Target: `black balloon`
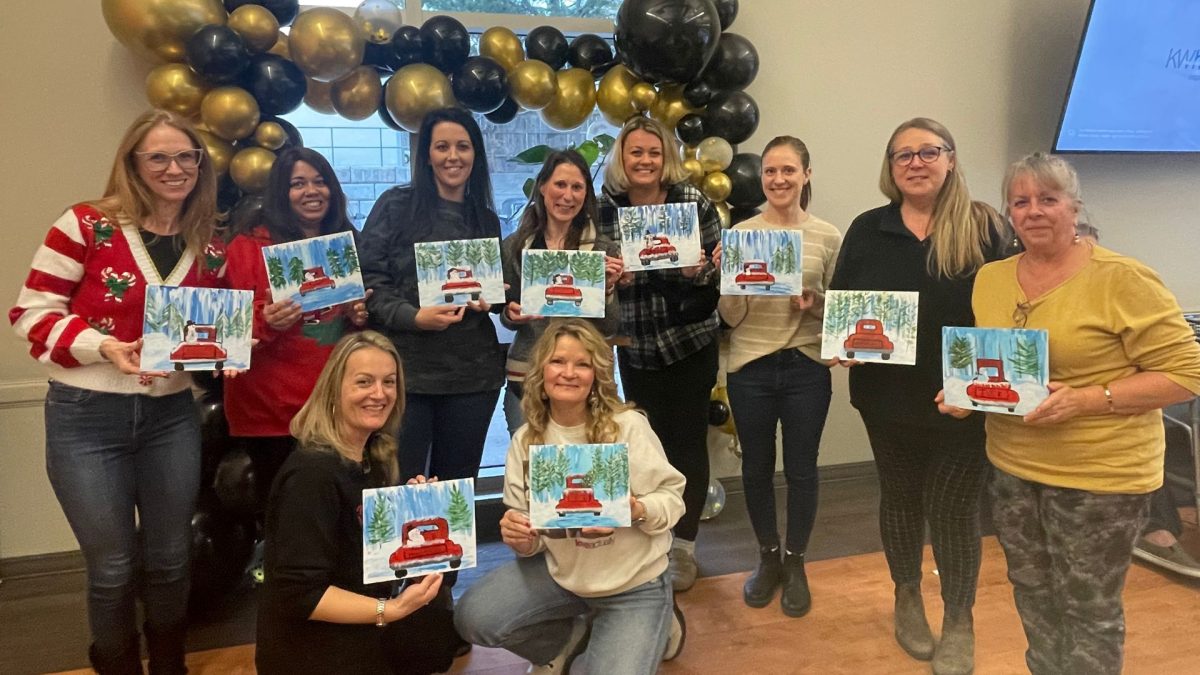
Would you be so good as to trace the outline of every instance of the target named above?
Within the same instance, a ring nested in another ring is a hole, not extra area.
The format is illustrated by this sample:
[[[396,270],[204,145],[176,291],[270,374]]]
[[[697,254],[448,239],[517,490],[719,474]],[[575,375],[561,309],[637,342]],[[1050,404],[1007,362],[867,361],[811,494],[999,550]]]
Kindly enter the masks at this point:
[[[708,83],[716,90],[742,90],[753,81],[759,69],[759,59],[757,51],[751,42],[743,36],[731,33],[723,33],[718,43],[718,48],[702,76],[702,80]]]
[[[424,56],[424,48],[420,29],[414,26],[402,26],[392,35],[391,46],[396,56],[395,65],[396,70],[406,65],[423,62]]]
[[[613,63],[614,58],[612,50],[608,43],[602,38],[593,34],[582,34],[573,39],[570,43],[568,51],[568,61],[571,66],[587,69],[592,72],[594,76],[600,75],[600,69]]]
[[[192,544],[191,587],[191,600],[194,607],[210,606],[242,582],[254,550],[254,525],[251,519],[222,512],[216,499],[210,494],[203,494],[191,521]]]
[[[734,155],[730,164],[723,172],[731,179],[732,189],[726,201],[732,207],[748,209],[753,209],[765,202],[765,196],[762,190],[761,177],[761,156],[751,153],[739,153]]]
[[[276,117],[264,117],[261,121],[271,121],[280,125],[284,130],[288,138],[284,145],[276,151],[277,153],[289,147],[304,147],[303,138],[299,131],[293,124],[282,118]]]
[[[233,180],[227,171],[218,181],[217,198],[217,205],[218,211],[227,212],[234,208],[241,198],[243,193]],[[193,380],[199,372],[193,374]]]
[[[378,70],[386,72],[392,72],[398,68],[400,60],[396,52],[392,47],[391,43],[377,44],[368,41],[365,46],[365,50],[362,64],[374,66]]]
[[[708,425],[716,427],[722,426],[728,420],[730,413],[729,407],[724,401],[716,400],[710,400],[709,404],[708,419]]]
[[[213,482],[213,487],[219,501],[225,511],[246,516],[253,516],[261,498],[258,494],[256,468],[248,453],[240,448],[227,453],[218,464]]]
[[[551,26],[540,26],[530,31],[525,40],[525,50],[528,59],[541,61],[550,66],[552,70],[559,70],[566,64],[569,54],[569,45],[563,33],[558,29]]]
[[[717,92],[713,87],[703,80],[697,80],[687,85],[683,91],[683,97],[691,107],[698,108],[702,108],[708,104]]]
[[[618,58],[634,73],[643,79],[653,83],[687,83],[695,79],[708,63],[716,48],[722,30],[713,0],[625,0],[618,11],[614,35]]]
[[[454,73],[451,79],[452,89],[456,100],[469,110],[479,113],[490,113],[502,105],[509,95],[509,87],[506,71],[499,63],[489,57],[477,56],[469,58],[465,64]]]
[[[261,5],[273,14],[281,26],[290,25],[299,12],[299,0],[224,0],[224,4],[227,11],[231,12],[243,5],[252,4]]]
[[[185,48],[187,62],[191,69],[208,82],[217,85],[234,83],[250,62],[250,55],[241,36],[231,29],[223,25],[206,25],[199,29],[188,39]]]
[[[377,113],[378,117],[386,126],[395,131],[402,132],[407,131],[395,121],[387,107],[387,96],[381,97]],[[386,90],[387,81],[384,81],[384,87]]]
[[[495,124],[506,124],[512,121],[520,111],[520,107],[514,99],[508,97],[497,109],[485,115],[486,119]]]
[[[755,208],[734,207],[730,209],[730,220],[731,226],[740,223],[753,217],[761,213],[761,209]]]
[[[246,234],[262,223],[262,211],[264,199],[262,194],[246,194],[239,199],[229,212],[226,224],[229,238],[231,238],[240,234]]]
[[[727,30],[736,18],[738,13],[739,5],[738,0],[713,0],[718,13],[722,30]]]
[[[242,86],[255,97],[262,115],[282,115],[296,110],[302,102],[307,89],[307,83],[303,72],[291,61],[280,56],[268,53],[256,56],[243,74],[242,79]]]
[[[420,37],[422,44],[424,62],[434,66],[445,73],[453,73],[467,61],[470,49],[470,37],[464,25],[456,19],[448,16],[440,15],[426,20],[420,29]]]
[[[677,135],[682,142],[689,145],[695,145],[710,135],[705,132],[703,117],[699,114],[695,113],[688,113],[678,120],[675,130]]]
[[[710,101],[705,111],[705,127],[709,134],[723,138],[732,144],[742,143],[752,136],[759,123],[759,110],[755,100],[743,91],[720,92]]]

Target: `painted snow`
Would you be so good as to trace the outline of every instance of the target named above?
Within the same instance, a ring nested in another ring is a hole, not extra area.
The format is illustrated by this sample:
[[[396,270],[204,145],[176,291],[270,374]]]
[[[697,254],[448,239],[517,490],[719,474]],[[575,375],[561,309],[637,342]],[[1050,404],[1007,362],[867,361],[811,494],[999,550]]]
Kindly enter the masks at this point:
[[[946,404],[964,409],[1024,416],[1032,411],[1049,396],[1048,332],[1044,330],[954,327],[942,327],[942,363]]]
[[[250,366],[251,344],[253,325],[253,295],[252,291],[151,285],[146,290],[141,358],[141,372],[185,371],[207,371],[221,369],[247,370]]]
[[[434,242],[421,242],[414,244],[414,255],[417,271],[420,306],[465,305],[470,301],[484,300],[490,304],[505,304],[505,294],[498,237]]]
[[[917,332],[918,292],[866,291],[845,291],[831,290],[826,293],[823,326],[821,357],[827,359],[831,358],[900,365],[915,365]]]
[[[731,229],[722,231],[721,276],[720,294],[725,295],[759,295],[782,296],[801,295],[802,289],[803,234],[798,230],[760,229]]]
[[[361,276],[357,252],[352,233],[343,232],[264,247],[263,254],[274,301],[289,298],[298,303],[304,313],[362,299],[366,294]]]
[[[363,583],[374,583],[476,567],[476,537],[473,478],[363,490],[362,499],[363,545]]]
[[[525,249],[522,254],[521,308],[524,315],[601,318],[605,315],[605,258],[602,251],[537,250]]]
[[[530,445],[529,480],[529,515],[534,529],[558,529],[588,527],[627,527],[631,525],[629,498],[629,464],[627,443]]]
[[[675,269],[699,264],[702,250],[697,209],[694,202],[626,207],[618,208],[618,224],[621,241],[621,249],[626,271],[643,271],[657,269]]]

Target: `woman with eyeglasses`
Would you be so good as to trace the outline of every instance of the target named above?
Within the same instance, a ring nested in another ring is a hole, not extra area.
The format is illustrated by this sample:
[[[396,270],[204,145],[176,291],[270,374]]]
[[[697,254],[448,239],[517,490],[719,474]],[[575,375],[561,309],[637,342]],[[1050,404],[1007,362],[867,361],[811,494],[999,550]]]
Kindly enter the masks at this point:
[[[1200,350],[1178,304],[1156,274],[1138,261],[1115,253],[1076,235],[1076,220],[1082,204],[1078,176],[1063,158],[1037,153],[1011,164],[1003,184],[1005,207],[1026,252],[979,270],[972,303],[979,327],[1047,329],[1049,336],[1049,397],[1027,416],[986,415],[987,455],[995,469],[991,487],[994,521],[1028,643],[1026,663],[1032,673],[1121,673],[1125,630],[1121,596],[1134,545],[1147,518],[1150,494],[1162,484],[1165,442],[1161,408],[1189,400],[1200,393]],[[941,406],[952,417],[978,418],[969,411]]]
[[[47,367],[50,380],[45,406],[47,474],[86,560],[90,663],[101,675],[142,673],[136,604],[141,600],[152,673],[183,673],[189,582],[190,525],[200,481],[200,431],[188,372],[140,373],[145,288],[149,285],[221,286],[226,253],[216,236],[216,176],[199,137],[188,121],[164,111],[150,111],[138,117],[122,136],[102,198],[73,205],[56,221],[32,260],[32,269],[9,316],[18,335],[30,341],[32,356]]]
[[[885,146],[879,185],[890,203],[858,215],[846,233],[830,288],[842,290],[917,291],[919,295],[916,362],[913,366],[849,362],[851,403],[860,412],[869,437],[880,482],[880,527],[883,546],[895,588],[895,637],[903,649],[916,659],[933,661],[933,672],[942,675],[971,673],[973,669],[974,640],[972,612],[981,557],[979,505],[988,470],[981,419],[958,420],[939,414],[934,398],[942,388],[941,333],[942,326],[972,326],[971,292],[976,272],[984,263],[1004,257],[1011,242],[996,210],[970,198],[953,137],[942,124],[924,117],[901,123]],[[921,590],[921,567],[927,522],[945,606],[942,636],[936,645],[926,618]]]

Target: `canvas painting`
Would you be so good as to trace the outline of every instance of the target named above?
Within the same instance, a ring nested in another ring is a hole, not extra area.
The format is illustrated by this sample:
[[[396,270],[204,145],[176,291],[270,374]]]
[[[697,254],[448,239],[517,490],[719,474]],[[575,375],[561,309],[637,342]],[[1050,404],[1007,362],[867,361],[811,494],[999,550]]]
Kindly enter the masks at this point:
[[[598,251],[534,250],[525,249],[522,256],[521,307],[523,315],[557,316],[601,318],[605,315],[605,253]]]
[[[476,239],[433,242],[422,242],[414,244],[414,253],[418,276],[419,302],[421,307],[444,305],[465,305],[469,302],[482,299],[491,304],[504,304],[505,298],[499,243],[497,238]]]
[[[476,538],[473,478],[363,490],[362,505],[363,537],[363,583],[376,583],[474,567],[476,563]]]
[[[641,271],[657,269],[671,269],[699,265],[702,249],[696,204],[692,202],[618,208],[618,224],[621,241],[622,256],[627,271]]]
[[[627,527],[631,525],[629,498],[629,464],[627,443],[602,444],[530,445],[529,479],[530,519],[534,529],[558,529],[588,527]]]
[[[803,233],[797,230],[764,229],[758,230],[744,230],[730,229],[722,230],[721,279],[720,294],[725,295],[763,295],[782,296],[801,295],[802,289]]]
[[[141,372],[186,371],[203,371],[227,369],[244,370],[250,367],[253,321],[253,295],[252,291],[151,285],[146,288],[141,359]]]
[[[946,404],[964,409],[1024,416],[1032,411],[1049,396],[1048,332],[1044,330],[952,327],[943,327],[942,361]]]
[[[277,301],[289,298],[299,304],[304,313],[362,299],[366,294],[360,271],[359,262],[353,236],[349,231],[263,247],[263,254],[273,299]]]
[[[824,314],[821,357],[826,359],[835,358],[860,361],[901,365],[915,365],[917,332],[918,292],[866,291],[843,291],[831,290],[826,293]]]

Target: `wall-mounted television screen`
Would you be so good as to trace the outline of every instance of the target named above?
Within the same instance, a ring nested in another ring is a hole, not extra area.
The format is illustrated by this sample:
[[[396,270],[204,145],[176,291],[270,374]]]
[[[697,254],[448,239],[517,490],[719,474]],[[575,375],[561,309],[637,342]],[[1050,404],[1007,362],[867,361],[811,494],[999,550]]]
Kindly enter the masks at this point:
[[[1200,152],[1200,0],[1093,0],[1089,13],[1055,142],[1055,152]]]

